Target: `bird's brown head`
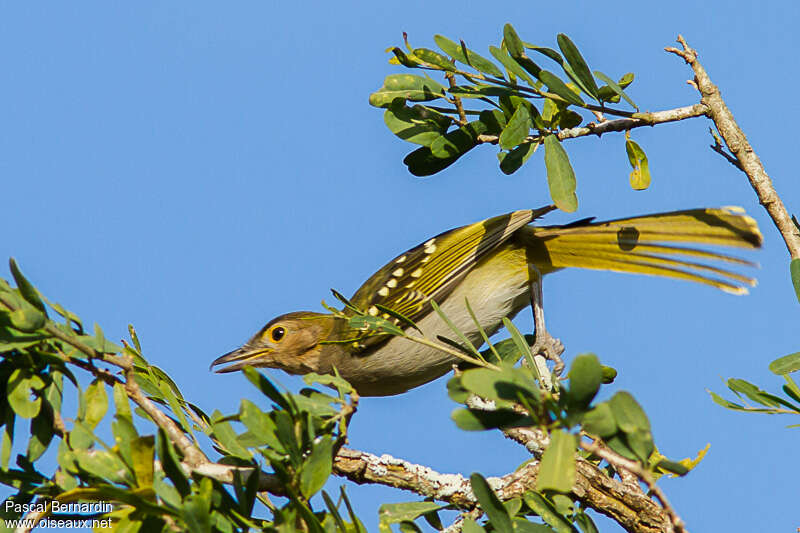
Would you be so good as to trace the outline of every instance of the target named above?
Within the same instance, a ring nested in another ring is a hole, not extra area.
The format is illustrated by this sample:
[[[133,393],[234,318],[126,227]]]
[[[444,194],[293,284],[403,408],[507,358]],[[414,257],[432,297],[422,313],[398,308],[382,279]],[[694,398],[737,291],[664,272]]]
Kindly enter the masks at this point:
[[[330,315],[310,312],[294,312],[277,317],[268,323],[243,346],[224,355],[213,361],[210,368],[230,362],[227,366],[215,369],[216,373],[225,373],[239,370],[246,366],[278,368],[292,374],[301,374],[320,371],[320,356],[324,346],[319,343],[329,338],[334,326],[334,317]]]

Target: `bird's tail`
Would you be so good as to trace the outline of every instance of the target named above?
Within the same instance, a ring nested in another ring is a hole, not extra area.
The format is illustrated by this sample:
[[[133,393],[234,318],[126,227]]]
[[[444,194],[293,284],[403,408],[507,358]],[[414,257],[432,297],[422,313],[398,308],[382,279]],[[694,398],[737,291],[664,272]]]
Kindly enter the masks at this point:
[[[694,209],[600,222],[589,219],[563,226],[525,227],[521,236],[525,241],[529,260],[544,273],[568,267],[575,267],[655,275],[689,280],[710,285],[735,294],[747,294],[747,286],[755,286],[755,279],[706,263],[714,261],[738,265],[758,266],[749,261],[714,251],[685,246],[692,244],[757,248],[761,246],[762,237],[755,220],[743,214],[742,208],[728,207],[724,208]]]

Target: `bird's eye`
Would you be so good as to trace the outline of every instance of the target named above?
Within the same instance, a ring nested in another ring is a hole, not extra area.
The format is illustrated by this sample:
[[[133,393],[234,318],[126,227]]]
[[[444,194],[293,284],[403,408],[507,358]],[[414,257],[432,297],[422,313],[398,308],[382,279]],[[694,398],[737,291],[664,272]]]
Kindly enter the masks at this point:
[[[285,332],[285,328],[279,326],[271,330],[271,337],[273,341],[277,342],[281,340],[284,336],[286,331]]]

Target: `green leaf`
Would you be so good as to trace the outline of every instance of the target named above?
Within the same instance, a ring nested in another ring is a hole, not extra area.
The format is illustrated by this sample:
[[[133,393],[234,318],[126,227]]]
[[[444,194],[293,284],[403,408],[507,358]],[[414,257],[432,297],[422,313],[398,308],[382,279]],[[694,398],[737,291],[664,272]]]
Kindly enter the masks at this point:
[[[525,105],[519,104],[514,113],[499,137],[499,143],[500,147],[509,150],[515,147],[524,141],[527,137],[532,126],[531,118],[528,109]]]
[[[486,530],[475,521],[470,518],[466,518],[462,523],[461,531],[464,533],[485,533]]]
[[[557,113],[553,122],[563,129],[568,129],[576,127],[583,121],[583,117],[579,114],[569,109],[563,109]]]
[[[510,73],[526,81],[531,86],[535,86],[537,85],[535,81],[522,67],[518,62],[502,49],[490,45],[490,54],[502,64],[503,64]]]
[[[531,416],[521,414],[509,409],[500,409],[493,411],[489,411],[466,409],[455,409],[451,415],[451,417],[459,428],[466,431],[480,431],[488,429],[529,426],[535,423]]]
[[[599,390],[602,380],[602,367],[599,360],[595,354],[580,354],[575,359],[572,364],[568,375],[569,379],[569,387],[567,399],[569,404],[574,407],[581,409],[587,408]]]
[[[480,121],[486,125],[487,129],[487,133],[494,134],[499,134],[505,128],[507,121],[503,112],[498,109],[493,109],[491,110],[483,110],[480,114]]]
[[[44,382],[38,375],[31,375],[28,370],[24,368],[17,368],[10,375],[7,387],[8,395],[8,403],[16,414],[24,418],[33,418],[39,413],[41,405],[41,399],[37,392],[46,386]],[[30,396],[34,396],[33,400]]]
[[[575,522],[579,527],[582,533],[600,533],[597,527],[590,516],[582,509],[575,514]]]
[[[494,97],[518,95],[524,94],[511,88],[476,83],[475,85],[469,86],[455,86],[448,89],[449,93],[462,98],[477,98]]]
[[[503,173],[507,175],[513,174],[515,172],[525,164],[535,152],[538,146],[538,143],[523,143],[518,146],[509,152],[501,152],[497,155],[500,159],[500,168]]]
[[[5,426],[3,433],[2,446],[0,449],[0,467],[7,472],[13,443],[15,422],[16,416],[13,410],[6,407],[4,410],[4,418],[3,422]]]
[[[459,339],[463,344],[461,345],[455,344],[460,346],[473,356],[479,359],[482,357],[480,353],[474,345],[465,335],[449,318],[440,308],[434,300],[429,300],[432,307],[442,320]]]
[[[240,444],[234,431],[228,422],[221,420],[221,414],[216,411],[212,416],[212,426],[214,435],[229,454],[247,460],[253,459],[250,452]]]
[[[132,422],[132,415],[127,394],[124,387],[121,383],[115,383],[113,387],[113,398],[116,410],[115,417],[120,418],[125,418]]]
[[[31,333],[43,327],[46,323],[46,318],[44,314],[37,309],[30,305],[24,304],[23,306],[8,313],[9,320],[13,328],[25,333]]]
[[[281,408],[287,411],[291,411],[291,406],[287,400],[264,375],[251,367],[244,367],[242,371],[247,379],[253,384],[266,396]]]
[[[609,401],[609,405],[619,428],[626,433],[632,433],[639,430],[643,430],[650,431],[651,427],[648,419],[644,411],[631,394],[625,391],[619,391],[613,395]]]
[[[473,473],[470,477],[471,487],[482,509],[487,514],[494,531],[500,533],[513,533],[513,528],[511,518],[503,505],[484,477],[478,473]]]
[[[598,78],[605,82],[612,91],[620,97],[624,99],[631,106],[638,111],[638,107],[636,105],[629,97],[624,91],[622,87],[600,71],[594,71],[594,75]],[[598,92],[601,97],[602,95],[598,90]],[[633,77],[631,73],[631,82]]]
[[[539,494],[532,491],[527,491],[523,496],[525,503],[538,515],[557,532],[562,533],[570,533],[576,530],[561,514],[557,512],[555,508]]]
[[[33,285],[26,279],[19,269],[14,258],[10,258],[9,263],[10,269],[19,290],[21,296],[30,304],[39,311],[46,317],[47,315],[46,309],[40,295]]]
[[[540,53],[562,65],[565,63],[560,53],[551,48],[547,47],[542,47],[530,44],[531,43],[524,43],[525,47],[533,50]]]
[[[122,416],[117,413],[114,420],[111,425],[115,443],[119,450],[119,452],[128,465],[133,465],[133,460],[131,448],[131,443],[139,437],[135,427],[132,422],[131,418]]]
[[[531,522],[523,518],[513,518],[514,531],[517,533],[552,533],[554,530],[547,525],[538,523]]]
[[[402,335],[404,330],[390,321],[378,316],[364,315],[357,315],[349,318],[349,327],[355,330],[368,330],[381,333],[386,333],[394,335]]]
[[[432,50],[425,48],[417,48],[412,51],[415,57],[429,64],[447,71],[456,71],[455,66],[444,56]]]
[[[612,367],[607,366],[603,365],[602,368],[602,384],[609,384],[613,383],[618,374],[616,370]]]
[[[583,417],[582,424],[583,429],[588,433],[605,439],[615,434],[618,430],[617,425],[610,407],[606,401],[598,404],[592,409],[585,413]]]
[[[772,361],[769,366],[770,371],[778,375],[788,374],[800,370],[800,352],[795,352]]]
[[[580,96],[571,89],[556,75],[546,70],[541,70],[538,76],[541,81],[546,85],[550,93],[555,94],[568,103],[584,107],[585,103]]]
[[[341,516],[335,504],[330,496],[327,492],[323,490],[321,494],[330,514],[333,518],[335,522],[338,529],[337,533],[341,532],[346,533],[348,531],[344,521]]]
[[[510,23],[504,24],[503,34],[504,42],[509,53],[512,57],[516,58],[524,55],[524,46],[516,31]]]
[[[776,407],[780,405],[780,401],[775,399],[775,397],[765,392],[755,385],[744,380],[732,378],[727,381],[728,388],[737,393],[743,394],[751,400],[757,403],[770,407]]]
[[[514,402],[519,401],[520,396],[524,397],[533,402],[539,402],[539,392],[530,369],[505,367],[499,371],[485,368],[475,368],[464,371],[461,376],[461,383],[463,387],[483,398],[496,401],[508,400]]]
[[[28,444],[26,455],[27,459],[32,463],[36,461],[47,449],[51,441],[54,434],[53,426],[54,422],[51,408],[49,406],[39,410],[39,414],[31,419],[30,428],[31,438]]]
[[[744,406],[727,400],[712,391],[708,391],[711,396],[713,401],[719,405],[726,408],[733,410],[740,411],[745,410]]]
[[[429,146],[436,139],[445,133],[452,121],[443,115],[419,104],[412,107],[392,104],[386,111],[384,115],[384,121],[390,131],[402,139],[412,143],[424,146]]]
[[[93,430],[106,414],[108,407],[108,400],[105,388],[105,383],[99,379],[95,379],[87,388],[84,394],[86,405],[86,413],[83,421],[89,429]]]
[[[626,139],[626,152],[628,156],[629,162],[633,170],[630,174],[630,181],[631,187],[635,190],[643,190],[649,187],[651,180],[647,156],[641,147],[634,141]]]
[[[657,468],[670,472],[679,476],[682,476],[688,473],[690,469],[684,465],[680,463],[667,460],[660,460],[656,465]]]
[[[439,47],[447,54],[453,58],[465,64],[468,64],[468,60],[461,47],[453,41],[441,35],[434,35],[434,40]]]
[[[485,74],[499,78],[504,78],[503,72],[493,63],[491,61],[470,49],[468,49],[462,40],[460,44],[463,52],[467,59],[467,64],[468,64],[477,70]]]
[[[575,193],[576,185],[575,175],[566,152],[555,135],[549,135],[544,138],[545,152],[545,162],[550,193],[551,197],[558,208],[567,212],[574,212],[578,206],[578,201]]]
[[[430,147],[432,154],[436,157],[444,159],[458,158],[476,146],[478,142],[478,136],[486,132],[487,126],[478,120],[469,123],[455,130],[449,132],[433,141]]]
[[[454,376],[448,380],[446,387],[447,387],[449,398],[455,402],[465,404],[471,393],[462,385],[460,376]]]
[[[638,460],[643,464],[647,464],[649,459],[655,450],[655,446],[653,440],[651,432],[649,430],[639,429],[638,430],[624,434],[622,437],[629,447],[633,452]]]
[[[310,373],[304,375],[303,379],[305,383],[312,385],[316,383],[321,385],[330,386],[336,389],[341,393],[346,394],[354,391],[353,386],[343,378],[334,375]]]
[[[79,467],[92,475],[102,479],[116,483],[121,483],[126,481],[127,471],[126,467],[118,457],[110,452],[95,450],[77,449],[72,452]]]
[[[570,492],[576,480],[575,453],[576,443],[575,436],[561,430],[552,430],[550,443],[542,456],[539,472],[536,481],[536,487],[538,491],[550,490],[565,494]]]
[[[412,521],[429,512],[438,510],[442,508],[438,503],[425,501],[421,502],[412,502],[389,504],[384,504],[379,507],[379,520],[382,525],[388,525],[405,521]]]
[[[401,64],[409,68],[417,68],[422,65],[415,57],[407,55],[403,50],[398,47],[392,47],[386,50],[391,51],[395,56],[396,58],[390,59],[390,63],[395,64]]]
[[[179,458],[172,443],[168,438],[163,430],[159,429],[158,454],[164,472],[169,479],[181,495],[183,497],[187,496],[190,492],[190,486],[187,478],[181,467]]]
[[[582,85],[585,92],[599,101],[598,92],[598,88],[590,70],[575,44],[564,34],[559,33],[557,37],[557,41],[560,49],[575,75]]]
[[[199,485],[200,490],[189,495],[185,498],[181,511],[181,517],[192,533],[211,533],[211,499],[213,488],[211,479],[203,477]]]
[[[397,98],[415,101],[429,101],[444,97],[445,87],[430,78],[411,74],[394,74],[386,77],[383,86],[377,91],[371,94],[369,98],[370,105],[377,107],[389,107]]]
[[[523,336],[521,333],[508,317],[504,317],[502,321],[504,326],[511,335],[511,339],[514,343],[517,349],[523,354],[531,370],[536,373],[537,379],[541,379],[541,376],[539,376],[537,368],[533,358],[527,336]]]
[[[332,461],[333,439],[329,436],[325,436],[320,438],[312,443],[310,454],[300,470],[300,489],[302,494],[307,498],[309,498],[318,492],[324,485],[330,475],[332,467]]]
[[[367,533],[366,529],[364,526],[355,514],[350,501],[346,494],[343,484],[340,488],[341,494],[341,498],[344,502],[347,508],[349,516],[350,516],[353,528],[353,533]]]
[[[793,258],[790,263],[790,272],[792,283],[798,300],[800,303],[800,258]]]
[[[138,487],[143,488],[147,488],[152,487],[153,483],[155,444],[155,440],[153,435],[139,437],[133,440],[131,444],[131,453],[134,472]]]
[[[517,346],[513,338],[509,338],[494,344],[495,350],[499,356],[501,361],[513,366],[518,360],[524,356]],[[492,363],[499,363],[490,349],[481,352],[485,360]],[[522,343],[526,346],[534,344],[535,340],[534,335],[528,334],[523,337]]]
[[[520,497],[516,497],[509,500],[504,501],[503,504],[506,509],[508,515],[512,517],[516,516],[519,512],[521,508],[522,504],[522,500]]]
[[[463,155],[478,145],[478,135],[486,131],[486,125],[477,120],[450,132],[438,138],[430,147],[424,146],[408,154],[403,161],[408,167],[408,171],[415,176],[430,176],[445,169],[457,161]],[[448,152],[455,155],[448,156]]]

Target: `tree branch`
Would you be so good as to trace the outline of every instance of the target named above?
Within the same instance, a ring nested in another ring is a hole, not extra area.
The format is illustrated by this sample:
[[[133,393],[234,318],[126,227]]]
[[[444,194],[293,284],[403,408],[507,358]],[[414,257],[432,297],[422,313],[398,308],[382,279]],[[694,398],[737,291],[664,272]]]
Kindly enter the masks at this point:
[[[703,104],[695,104],[693,105],[667,110],[645,113],[636,113],[633,118],[623,118],[596,123],[592,122],[583,127],[579,127],[561,130],[556,134],[560,141],[592,135],[600,136],[604,133],[627,131],[634,128],[678,121],[701,116],[706,116],[708,112],[707,106]],[[478,142],[483,143],[497,144],[499,140],[499,135],[491,135],[483,134],[478,137]],[[538,142],[542,136],[532,135],[526,138],[525,142]]]
[[[727,147],[736,159],[749,180],[752,187],[756,193],[760,203],[766,210],[781,234],[792,258],[800,258],[800,231],[793,223],[760,160],[722,98],[719,88],[713,84],[709,76],[697,58],[697,51],[690,47],[680,34],[677,39],[683,48],[668,47],[664,50],[682,57],[691,67],[695,76],[692,83],[701,94],[701,101],[708,109],[708,115],[714,122]]]

